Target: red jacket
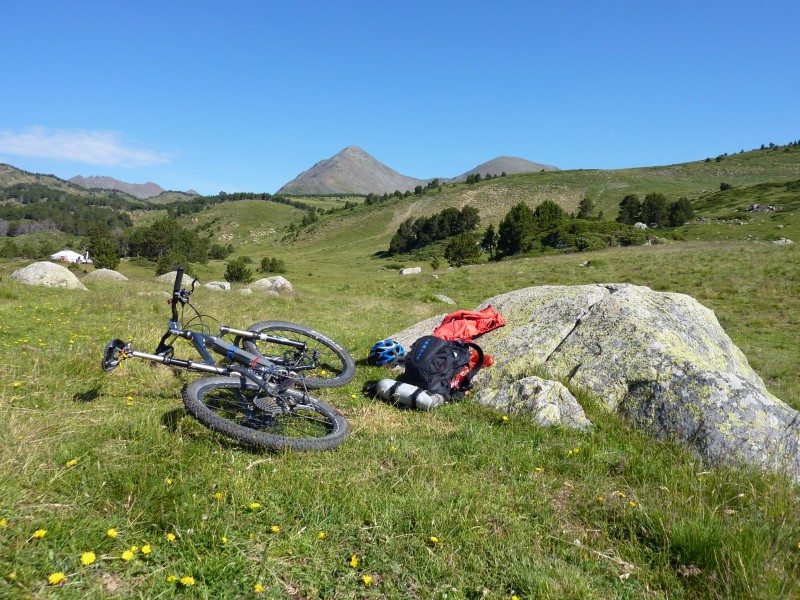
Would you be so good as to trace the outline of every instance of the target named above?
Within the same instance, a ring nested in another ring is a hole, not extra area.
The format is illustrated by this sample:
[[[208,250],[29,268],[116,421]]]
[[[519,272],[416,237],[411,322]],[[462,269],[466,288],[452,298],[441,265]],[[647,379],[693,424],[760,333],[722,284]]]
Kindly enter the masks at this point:
[[[500,314],[489,306],[481,311],[472,311],[460,310],[447,315],[440,326],[434,330],[433,335],[446,340],[454,340],[469,341],[482,334],[505,325],[505,322]]]

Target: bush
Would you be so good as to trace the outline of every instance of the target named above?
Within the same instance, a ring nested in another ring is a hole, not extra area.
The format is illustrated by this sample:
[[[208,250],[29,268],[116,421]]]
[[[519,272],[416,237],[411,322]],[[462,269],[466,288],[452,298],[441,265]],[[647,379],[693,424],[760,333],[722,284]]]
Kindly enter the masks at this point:
[[[156,275],[158,276],[176,270],[180,266],[185,266],[189,263],[187,256],[181,252],[176,250],[170,250],[161,256],[158,260],[156,266]]]
[[[444,257],[448,261],[451,266],[461,266],[476,262],[480,258],[482,251],[476,234],[471,233],[463,233],[452,238],[445,248]]]
[[[225,280],[231,283],[248,283],[252,280],[253,274],[252,270],[248,267],[244,257],[239,257],[228,262],[224,276]]]

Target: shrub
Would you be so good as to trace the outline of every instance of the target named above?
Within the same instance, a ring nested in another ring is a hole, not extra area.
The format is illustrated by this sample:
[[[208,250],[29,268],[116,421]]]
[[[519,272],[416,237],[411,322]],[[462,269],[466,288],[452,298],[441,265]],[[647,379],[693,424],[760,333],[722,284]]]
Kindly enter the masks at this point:
[[[232,260],[227,263],[226,270],[224,276],[225,280],[231,283],[248,283],[252,280],[253,274],[252,270],[248,267],[244,257],[240,257]]]
[[[158,260],[156,266],[156,275],[162,275],[169,272],[174,271],[180,266],[186,266],[189,261],[186,255],[177,250],[170,250],[161,256]]]

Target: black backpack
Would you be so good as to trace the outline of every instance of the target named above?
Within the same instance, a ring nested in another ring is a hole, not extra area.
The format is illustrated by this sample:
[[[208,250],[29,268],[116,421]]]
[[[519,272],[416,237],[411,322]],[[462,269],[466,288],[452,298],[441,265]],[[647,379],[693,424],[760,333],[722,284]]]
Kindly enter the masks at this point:
[[[454,396],[458,398],[463,397],[464,393],[472,387],[472,379],[483,366],[484,354],[481,348],[475,344],[458,341],[449,341],[433,336],[423,336],[415,341],[405,359],[405,371],[399,378],[400,382],[414,385],[433,394],[438,394],[449,400]],[[470,361],[470,348],[474,348],[478,355],[478,361],[475,367],[469,371],[454,388],[453,385],[454,379]]]

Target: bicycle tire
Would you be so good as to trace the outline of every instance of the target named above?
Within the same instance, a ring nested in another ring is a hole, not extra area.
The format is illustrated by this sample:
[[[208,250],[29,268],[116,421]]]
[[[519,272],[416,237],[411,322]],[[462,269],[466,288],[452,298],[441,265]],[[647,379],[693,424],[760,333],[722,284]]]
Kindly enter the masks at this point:
[[[275,397],[264,392],[255,384],[242,378],[219,376],[199,379],[185,386],[182,393],[183,401],[188,412],[203,425],[227,437],[252,446],[274,450],[315,451],[331,450],[345,441],[349,435],[350,429],[348,422],[334,407],[299,390],[291,389],[280,392],[280,397],[296,405],[291,410],[281,406]]]
[[[243,340],[243,346],[248,351],[260,355],[290,368],[301,367],[297,371],[308,388],[341,387],[353,379],[355,372],[355,362],[349,352],[339,344],[327,336],[313,329],[295,323],[280,321],[263,321],[250,326],[249,331],[264,333],[306,343],[308,350],[303,353],[297,353],[290,350],[288,346],[275,343],[256,340]],[[312,360],[309,351],[318,353],[314,368],[307,368]],[[273,360],[279,356],[281,360]]]

